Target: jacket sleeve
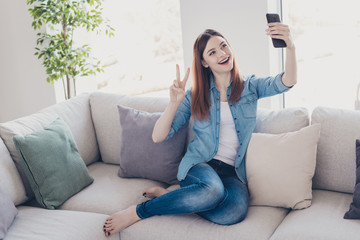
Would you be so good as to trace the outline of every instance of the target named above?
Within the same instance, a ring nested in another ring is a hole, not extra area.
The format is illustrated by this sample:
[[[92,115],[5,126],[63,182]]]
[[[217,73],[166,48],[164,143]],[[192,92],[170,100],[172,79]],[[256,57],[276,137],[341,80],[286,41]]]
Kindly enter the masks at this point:
[[[262,98],[267,97],[286,92],[287,91],[292,88],[284,85],[281,79],[284,73],[282,72],[274,77],[272,76],[263,78],[261,77],[257,77],[253,74],[249,79],[250,89],[252,92],[256,92],[258,98]]]
[[[174,136],[175,133],[190,119],[191,113],[191,90],[187,90],[185,97],[183,101],[179,107],[175,115],[172,123],[171,128],[168,135],[166,139],[167,140]]]

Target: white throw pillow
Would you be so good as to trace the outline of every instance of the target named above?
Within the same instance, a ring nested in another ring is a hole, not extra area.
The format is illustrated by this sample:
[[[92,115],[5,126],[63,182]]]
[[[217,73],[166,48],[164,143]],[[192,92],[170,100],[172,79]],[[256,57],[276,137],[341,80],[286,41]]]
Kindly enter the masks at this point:
[[[250,195],[250,205],[257,205],[302,209],[310,206],[312,198],[312,180],[315,171],[317,144],[320,134],[320,124],[309,126],[294,132],[279,134],[254,133],[249,144],[246,157],[246,167],[248,184]]]

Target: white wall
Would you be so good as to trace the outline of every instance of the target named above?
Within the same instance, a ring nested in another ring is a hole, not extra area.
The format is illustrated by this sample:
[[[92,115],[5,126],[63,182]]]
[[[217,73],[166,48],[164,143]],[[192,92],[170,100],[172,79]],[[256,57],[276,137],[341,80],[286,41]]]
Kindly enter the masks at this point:
[[[230,43],[234,50],[240,73],[246,75],[255,74],[259,76],[264,76],[275,75],[270,69],[270,51],[272,51],[269,38],[265,33],[266,25],[266,14],[268,11],[268,0],[258,0],[254,1],[244,0],[180,0],[182,32],[183,39],[185,67],[191,67],[194,42],[198,35],[207,28],[215,29],[224,35]],[[271,98],[260,100],[259,106],[268,108],[272,107]],[[278,102],[279,97],[273,100]]]
[[[25,1],[0,1],[0,27],[1,31],[0,42],[0,122],[4,122],[33,113],[56,102],[55,97],[54,87],[50,84],[46,82],[46,75],[41,63],[34,54],[37,36],[35,31],[31,28],[32,19],[27,11],[28,7]]]

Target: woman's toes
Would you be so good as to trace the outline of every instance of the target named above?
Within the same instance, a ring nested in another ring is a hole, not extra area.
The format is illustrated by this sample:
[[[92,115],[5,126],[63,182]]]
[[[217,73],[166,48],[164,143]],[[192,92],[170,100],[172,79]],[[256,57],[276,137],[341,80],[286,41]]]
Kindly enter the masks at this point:
[[[160,196],[170,191],[167,191],[169,190],[163,188],[159,186],[154,186],[156,187],[152,187],[148,189],[145,189],[143,192],[143,196],[149,198],[159,197]]]
[[[114,230],[110,230],[112,231],[109,231],[109,236],[114,235],[112,234],[118,233]]]
[[[110,226],[106,227],[105,226],[105,231],[110,231],[114,229]]]
[[[104,231],[108,232],[109,231],[113,230],[113,228],[111,224],[105,224],[104,227]]]

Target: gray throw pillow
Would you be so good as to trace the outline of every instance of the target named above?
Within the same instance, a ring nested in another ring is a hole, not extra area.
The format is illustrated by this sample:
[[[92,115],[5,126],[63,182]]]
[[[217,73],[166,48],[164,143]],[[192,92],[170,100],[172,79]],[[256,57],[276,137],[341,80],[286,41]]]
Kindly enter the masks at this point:
[[[360,219],[360,139],[357,139],[356,142],[356,182],[353,196],[353,200],[348,211],[348,212],[345,213],[344,218],[347,219]]]
[[[89,174],[86,166],[78,151],[78,149],[70,129],[62,119],[58,118],[48,126],[43,129],[24,136],[15,136],[13,140],[20,158],[20,164],[34,192],[37,202],[43,207],[49,209],[55,209],[63,203],[69,198],[93,182],[93,178]]]
[[[118,174],[121,177],[136,177],[160,181],[170,184],[178,184],[177,177],[178,166],[185,152],[185,148],[188,124],[185,124],[172,138],[160,143],[154,143],[152,140],[152,131],[157,120],[161,115],[161,113],[150,113],[122,106],[118,106],[121,127],[122,129],[122,144],[120,148],[120,166]]]
[[[10,198],[2,192],[1,188],[0,191],[0,239],[4,239],[8,229],[11,225],[15,218],[18,212],[18,211],[14,205],[14,204]]]

